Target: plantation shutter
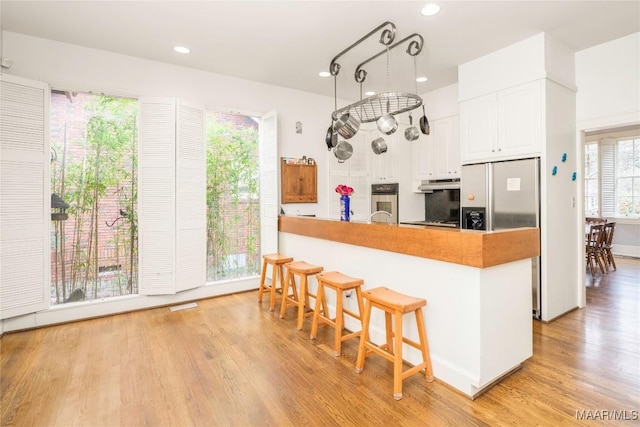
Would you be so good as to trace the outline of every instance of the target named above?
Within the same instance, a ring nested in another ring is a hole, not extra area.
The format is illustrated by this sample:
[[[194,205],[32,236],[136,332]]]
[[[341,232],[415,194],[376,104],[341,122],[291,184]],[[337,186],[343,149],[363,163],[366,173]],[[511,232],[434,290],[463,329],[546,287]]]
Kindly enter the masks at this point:
[[[600,145],[601,167],[600,171],[601,197],[602,217],[612,217],[616,216],[616,195],[615,191],[616,186],[615,165],[616,140],[607,138],[602,140]]]
[[[49,136],[49,86],[43,83],[6,75],[0,75],[0,319],[31,313],[48,308],[50,299],[50,193],[49,170],[50,159]]]
[[[139,252],[139,293],[148,295],[175,293],[176,199],[175,147],[176,133],[176,104],[174,99],[164,98],[139,99],[139,121],[138,220]]]
[[[278,252],[278,216],[279,212],[278,205],[278,167],[277,132],[277,112],[269,112],[261,117],[260,132],[260,147],[259,151],[260,173],[260,218],[261,240],[260,245],[262,255],[272,253]]]
[[[176,284],[175,288],[177,292],[206,285],[206,167],[205,128],[205,111],[203,107],[192,105],[182,101],[178,101],[177,108],[177,131],[176,140],[177,144],[176,213],[177,220],[176,241]]]

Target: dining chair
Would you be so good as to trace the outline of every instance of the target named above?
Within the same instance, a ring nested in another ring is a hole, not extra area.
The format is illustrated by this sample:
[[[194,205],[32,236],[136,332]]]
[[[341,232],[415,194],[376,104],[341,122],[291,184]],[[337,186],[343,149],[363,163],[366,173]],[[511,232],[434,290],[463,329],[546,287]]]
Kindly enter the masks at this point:
[[[586,259],[591,275],[595,276],[596,263],[598,266],[602,274],[606,274],[605,259],[603,255],[603,249],[605,235],[604,228],[604,224],[595,224],[590,226],[588,236],[586,247]]]
[[[612,245],[616,222],[607,222],[604,226],[604,239],[602,247],[602,253],[607,269],[610,265],[615,270],[617,270],[614,257],[612,251]]]
[[[607,219],[603,217],[585,217],[585,222],[588,224],[593,224],[606,223],[607,221]]]

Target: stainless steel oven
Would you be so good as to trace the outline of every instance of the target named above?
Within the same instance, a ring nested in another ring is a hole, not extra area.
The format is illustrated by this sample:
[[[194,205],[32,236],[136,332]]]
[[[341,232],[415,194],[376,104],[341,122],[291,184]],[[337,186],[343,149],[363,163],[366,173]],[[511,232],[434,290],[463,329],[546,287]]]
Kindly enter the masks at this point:
[[[388,222],[398,224],[398,183],[386,184],[373,184],[371,192],[371,203],[370,222]]]

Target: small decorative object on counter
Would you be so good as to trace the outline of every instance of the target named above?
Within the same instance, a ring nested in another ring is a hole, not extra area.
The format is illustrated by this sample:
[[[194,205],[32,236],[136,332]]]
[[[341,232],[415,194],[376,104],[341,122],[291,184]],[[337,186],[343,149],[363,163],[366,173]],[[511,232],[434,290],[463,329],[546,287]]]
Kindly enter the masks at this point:
[[[340,196],[341,218],[340,216],[341,221],[350,221],[350,196],[353,194],[354,190],[353,188],[342,184],[340,184],[334,189]]]

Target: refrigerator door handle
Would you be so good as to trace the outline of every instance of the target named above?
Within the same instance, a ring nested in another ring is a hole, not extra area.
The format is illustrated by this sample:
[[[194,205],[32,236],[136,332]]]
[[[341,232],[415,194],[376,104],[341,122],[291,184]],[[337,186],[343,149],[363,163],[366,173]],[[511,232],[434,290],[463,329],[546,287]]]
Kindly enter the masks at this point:
[[[486,231],[493,231],[493,225],[494,199],[493,165],[492,163],[486,163],[485,166],[486,169],[485,174],[485,186],[487,193],[487,200],[488,204],[487,209],[485,213],[485,221]]]

